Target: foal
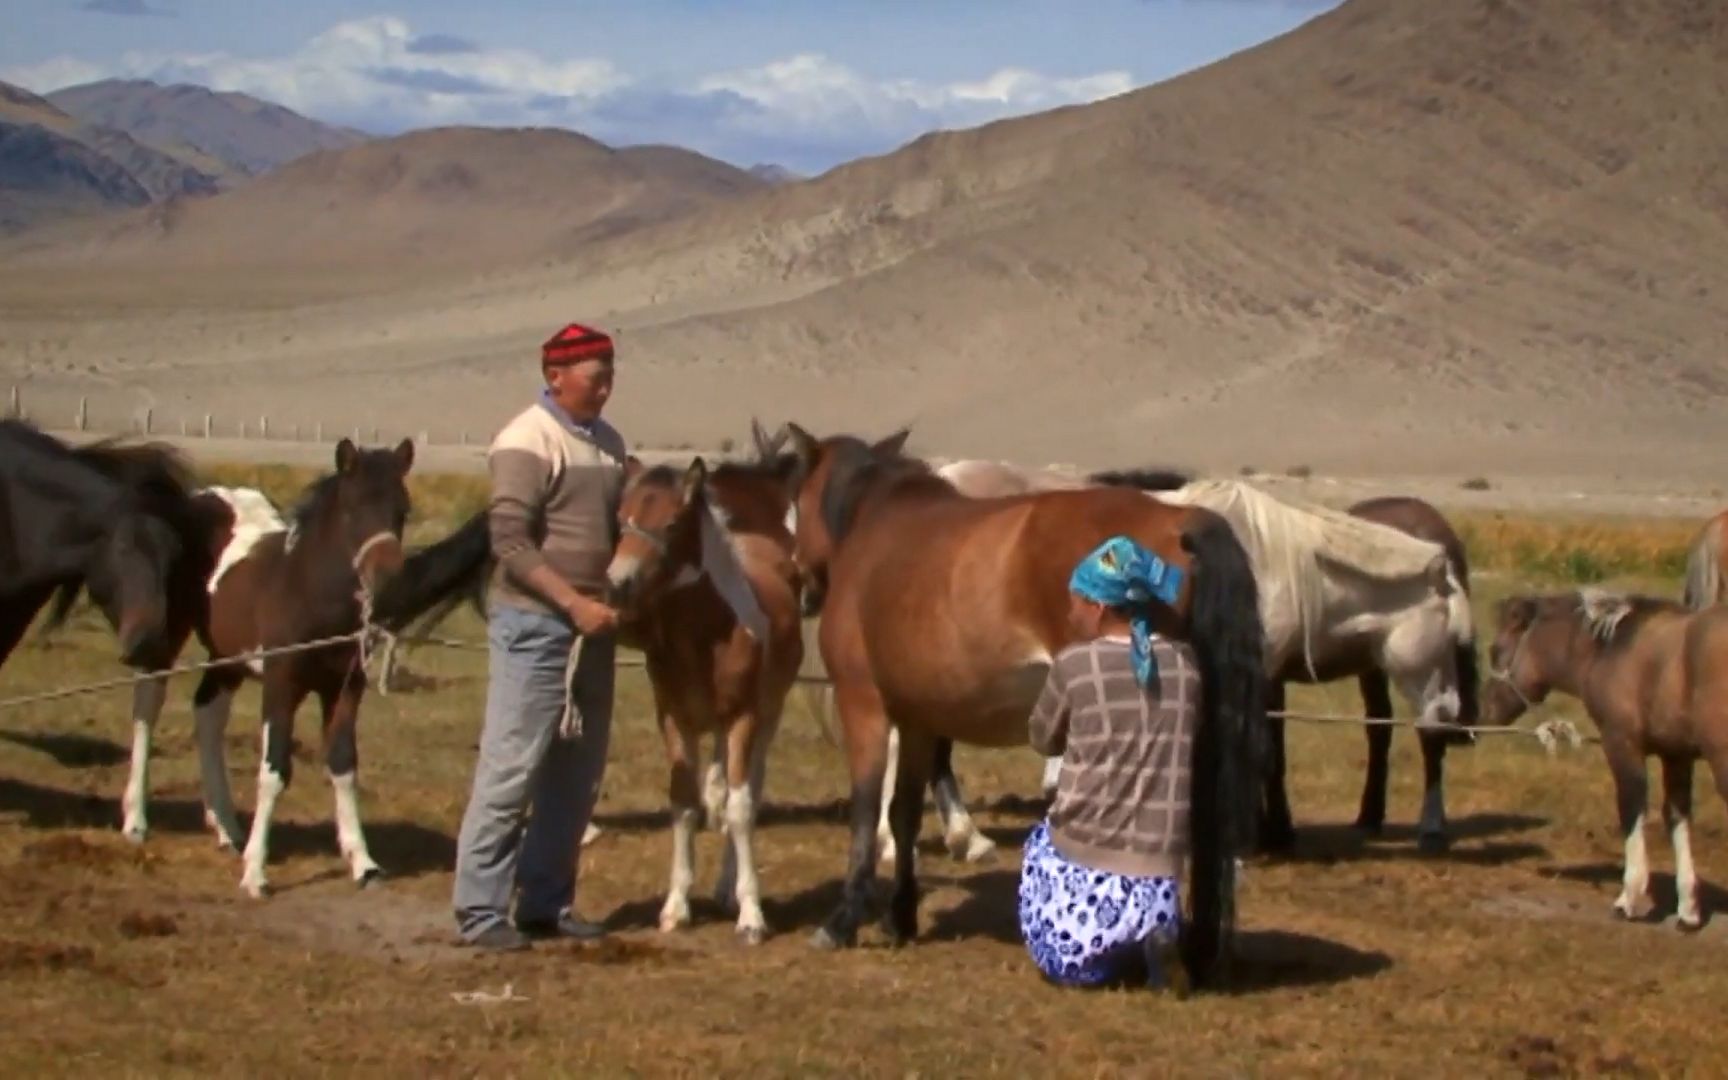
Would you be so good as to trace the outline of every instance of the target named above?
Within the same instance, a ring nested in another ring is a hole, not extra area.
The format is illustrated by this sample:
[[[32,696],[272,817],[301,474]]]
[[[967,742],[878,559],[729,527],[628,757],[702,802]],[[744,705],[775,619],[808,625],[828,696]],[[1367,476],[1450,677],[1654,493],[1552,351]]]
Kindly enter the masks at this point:
[[[1647,804],[1646,758],[1654,754],[1663,761],[1663,811],[1676,863],[1677,926],[1687,932],[1701,927],[1689,833],[1693,765],[1702,757],[1711,767],[1719,794],[1728,801],[1728,608],[1713,606],[1695,612],[1671,600],[1590,590],[1557,594],[1512,596],[1499,604],[1489,679],[1485,682],[1482,720],[1491,725],[1509,724],[1555,690],[1579,698],[1598,728],[1616,791],[1620,826],[1624,841],[1623,889],[1612,907],[1618,918],[1639,918],[1647,905],[1648,868],[1643,830]]]
[[[738,908],[737,934],[746,944],[760,944],[766,934],[754,853],[755,812],[761,801],[767,755],[803,658],[799,578],[791,557],[792,540],[783,523],[790,504],[773,463],[720,465],[711,472],[699,457],[681,475],[670,467],[634,468],[619,508],[622,534],[607,575],[622,617],[622,638],[643,651],[669,760],[674,846],[669,891],[658,922],[663,932],[689,924],[695,834],[703,803],[697,780],[698,740],[711,733],[725,743],[724,789],[710,808],[730,838],[716,892],[721,901],[733,890]]]

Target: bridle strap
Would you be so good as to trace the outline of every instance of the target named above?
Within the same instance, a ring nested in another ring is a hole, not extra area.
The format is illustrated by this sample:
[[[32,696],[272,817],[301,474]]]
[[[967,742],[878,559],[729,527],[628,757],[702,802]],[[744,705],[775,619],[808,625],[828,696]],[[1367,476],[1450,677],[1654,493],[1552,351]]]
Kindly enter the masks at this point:
[[[359,546],[352,560],[352,567],[357,575],[361,573],[367,555],[380,544],[388,542],[400,543],[400,537],[391,530],[382,530],[372,535]]]
[[[1535,627],[1532,623],[1519,636],[1505,666],[1501,668],[1490,667],[1488,674],[1488,682],[1498,681],[1506,685],[1516,696],[1527,711],[1532,711],[1537,707],[1518,684],[1511,674],[1517,663],[1525,644]]]
[[[625,521],[620,524],[623,533],[637,537],[651,546],[655,551],[657,555],[664,556],[668,545],[664,530],[652,530],[644,528],[631,521]]]

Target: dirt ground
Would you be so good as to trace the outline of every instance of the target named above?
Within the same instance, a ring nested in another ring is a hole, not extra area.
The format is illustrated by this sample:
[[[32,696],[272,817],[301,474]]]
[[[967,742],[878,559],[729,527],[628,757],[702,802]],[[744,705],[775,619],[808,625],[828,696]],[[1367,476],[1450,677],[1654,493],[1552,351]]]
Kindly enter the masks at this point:
[[[599,822],[607,831],[583,858],[580,907],[619,930],[604,946],[556,946],[498,959],[456,947],[448,907],[453,847],[471,771],[484,684],[482,654],[421,648],[406,659],[423,688],[367,698],[361,732],[366,831],[388,879],[366,892],[349,884],[334,847],[331,798],[315,759],[316,728],[302,716],[296,781],[284,798],[272,848],[274,897],[258,903],[240,895],[238,862],[201,831],[187,681],[176,683],[156,741],[149,841],[134,847],[117,830],[128,752],[122,691],[0,712],[0,1060],[10,1075],[358,1072],[393,1075],[1022,1074],[1034,1068],[1066,1075],[1320,1075],[1376,1071],[1407,1075],[1651,1075],[1696,1072],[1728,1043],[1713,1020],[1728,980],[1721,922],[1690,938],[1665,925],[1612,921],[1619,859],[1607,773],[1593,747],[1549,757],[1531,740],[1503,737],[1451,755],[1447,782],[1455,846],[1445,857],[1418,856],[1412,835],[1420,778],[1412,742],[1397,738],[1389,833],[1370,841],[1351,829],[1365,754],[1357,729],[1294,725],[1292,793],[1302,837],[1295,856],[1249,866],[1243,906],[1244,986],[1181,1004],[1148,994],[1063,992],[1040,983],[1017,937],[1014,907],[1017,845],[1034,819],[1038,763],[1031,753],[960,749],[960,778],[999,851],[981,866],[954,863],[933,842],[934,814],[926,815],[921,939],[892,951],[871,927],[855,952],[815,953],[806,940],[835,899],[847,846],[842,761],[796,691],[772,759],[759,857],[772,938],[751,950],[712,901],[697,905],[695,928],[669,937],[654,928],[670,859],[662,757],[639,671],[625,671]],[[5,670],[8,696],[114,674],[110,640],[87,619],[48,649],[28,647]],[[252,803],[257,697],[241,697],[229,738],[230,765],[242,808]],[[1721,880],[1722,814],[1703,789],[1695,838],[1705,880]],[[1672,914],[1671,857],[1658,829],[1650,832],[1658,918]],[[1343,685],[1295,695],[1297,707],[1356,708]],[[697,888],[705,894],[717,868],[718,836],[702,835]],[[465,616],[450,633],[474,641],[481,628]],[[1723,908],[1724,891],[1706,885],[1706,911]]]

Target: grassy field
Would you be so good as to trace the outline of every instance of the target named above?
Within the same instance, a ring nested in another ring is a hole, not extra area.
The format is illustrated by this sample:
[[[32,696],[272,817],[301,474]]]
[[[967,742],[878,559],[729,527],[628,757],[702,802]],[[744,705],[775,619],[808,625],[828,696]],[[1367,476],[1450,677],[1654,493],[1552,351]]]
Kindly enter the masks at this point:
[[[405,660],[426,687],[367,699],[361,721],[363,808],[373,852],[390,876],[378,889],[355,891],[335,851],[330,790],[321,773],[310,709],[300,717],[300,770],[279,808],[269,901],[251,902],[238,892],[239,865],[202,831],[187,679],[173,683],[152,769],[152,836],[137,848],[117,833],[129,738],[124,691],[0,712],[0,1067],[10,1074],[370,1073],[376,1075],[1240,1075],[1654,1075],[1704,1073],[1728,1040],[1714,1025],[1728,982],[1721,924],[1688,938],[1668,926],[1610,921],[1620,857],[1607,772],[1594,748],[1549,757],[1530,739],[1498,738],[1449,756],[1448,796],[1456,845],[1441,858],[1415,852],[1420,770],[1412,739],[1397,736],[1388,835],[1366,842],[1351,830],[1366,755],[1358,729],[1291,725],[1291,789],[1301,841],[1294,856],[1249,866],[1243,904],[1245,987],[1181,1004],[1145,994],[1061,992],[1041,984],[1019,942],[1013,911],[1018,842],[1034,819],[1039,762],[1031,753],[959,749],[956,764],[980,822],[1001,845],[993,862],[965,867],[940,852],[926,816],[921,940],[890,951],[871,927],[855,952],[815,954],[805,940],[835,899],[847,844],[842,760],[796,692],[772,757],[759,854],[771,939],[754,951],[735,943],[729,919],[704,902],[690,931],[668,936],[653,928],[670,860],[662,753],[639,671],[622,672],[612,757],[598,818],[607,834],[584,854],[580,906],[623,929],[614,942],[491,959],[454,947],[448,904],[454,837],[470,782],[484,686],[483,654],[422,648]],[[1467,518],[1481,617],[1510,589],[1608,580],[1671,594],[1691,525]],[[85,615],[48,648],[25,647],[4,669],[5,696],[117,675],[111,637]],[[479,502],[474,479],[417,480],[418,540],[435,535]],[[1723,806],[1700,780],[1695,844],[1705,881],[1725,880]],[[247,689],[228,738],[240,805],[252,805],[258,695]],[[305,475],[269,469],[217,472],[216,480],[259,483],[286,501]],[[1293,690],[1292,708],[1357,711],[1352,687]],[[1649,831],[1659,913],[1672,913],[1671,857],[1659,828]],[[698,889],[705,895],[718,865],[718,834],[699,840]],[[451,995],[508,988],[525,1000],[465,1005]],[[481,626],[464,613],[446,631],[479,641]],[[1724,906],[1723,890],[1705,887],[1705,912]]]

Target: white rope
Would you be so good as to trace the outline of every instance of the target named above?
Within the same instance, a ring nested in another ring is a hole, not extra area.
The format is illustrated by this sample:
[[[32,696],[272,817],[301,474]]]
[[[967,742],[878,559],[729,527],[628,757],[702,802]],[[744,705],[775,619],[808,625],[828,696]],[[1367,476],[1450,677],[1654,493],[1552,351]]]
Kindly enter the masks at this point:
[[[1267,716],[1310,723],[1327,723],[1366,726],[1409,727],[1420,731],[1457,732],[1473,738],[1477,736],[1512,735],[1529,737],[1537,740],[1552,757],[1562,740],[1572,749],[1576,749],[1587,743],[1600,743],[1600,737],[1581,733],[1573,722],[1564,718],[1549,718],[1530,728],[1511,725],[1470,726],[1458,725],[1424,724],[1417,720],[1289,711],[1268,711]]]

